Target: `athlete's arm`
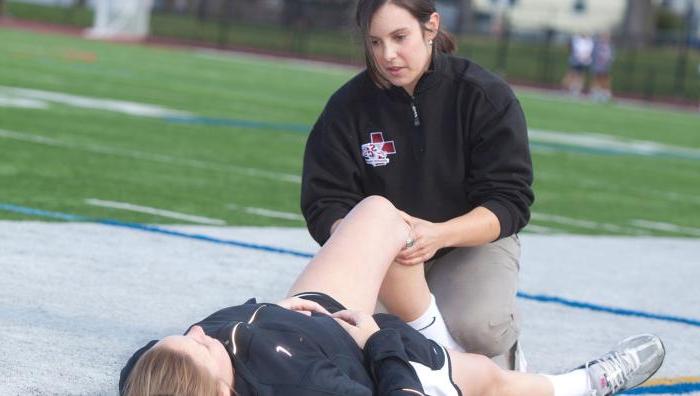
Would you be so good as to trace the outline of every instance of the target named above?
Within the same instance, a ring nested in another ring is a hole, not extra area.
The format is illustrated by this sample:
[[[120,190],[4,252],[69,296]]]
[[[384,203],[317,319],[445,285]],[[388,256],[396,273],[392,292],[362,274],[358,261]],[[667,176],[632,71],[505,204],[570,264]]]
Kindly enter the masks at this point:
[[[390,396],[422,395],[423,388],[410,363],[399,333],[394,329],[380,329],[373,317],[361,311],[345,310],[336,312],[333,316],[336,320],[350,335],[364,352],[365,358],[369,365],[369,369],[376,387],[377,395]]]

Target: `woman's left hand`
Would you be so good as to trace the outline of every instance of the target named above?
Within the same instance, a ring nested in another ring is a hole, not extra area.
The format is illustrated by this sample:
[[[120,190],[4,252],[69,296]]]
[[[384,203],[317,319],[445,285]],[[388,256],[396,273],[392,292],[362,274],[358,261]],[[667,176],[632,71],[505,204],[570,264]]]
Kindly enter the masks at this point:
[[[276,305],[286,309],[301,313],[310,316],[312,312],[316,312],[325,314],[330,316],[330,314],[324,307],[317,303],[313,301],[296,297],[289,297],[285,299],[280,301]]]
[[[423,263],[433,257],[438,250],[446,246],[444,240],[444,235],[442,227],[440,223],[434,223],[408,215],[402,212],[402,216],[407,223],[411,226],[411,232],[410,234],[414,244],[410,247],[406,247],[400,251],[395,260],[398,263],[404,265],[415,265]]]

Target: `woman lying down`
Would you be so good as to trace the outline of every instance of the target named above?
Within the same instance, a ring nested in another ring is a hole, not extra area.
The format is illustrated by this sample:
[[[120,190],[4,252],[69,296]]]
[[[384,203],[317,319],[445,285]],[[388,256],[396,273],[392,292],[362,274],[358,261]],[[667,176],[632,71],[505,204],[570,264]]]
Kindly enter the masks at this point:
[[[122,371],[119,386],[122,395],[341,395],[345,396],[360,395],[468,395],[539,396],[610,395],[637,386],[653,375],[662,364],[665,353],[661,340],[653,335],[640,335],[625,339],[612,351],[569,372],[559,375],[529,374],[502,370],[486,357],[448,349],[454,345],[425,282],[422,266],[392,265],[393,260],[404,246],[410,231],[400,212],[386,199],[374,196],[361,200],[299,276],[289,292],[290,297],[276,304],[257,303],[253,299],[242,305],[222,309],[190,327],[183,335],[173,335],[149,343],[134,354]],[[388,275],[405,285],[405,295],[392,305],[404,305],[402,317],[383,314],[372,315],[383,281]],[[427,314],[436,318],[428,328],[418,331],[405,323]]]

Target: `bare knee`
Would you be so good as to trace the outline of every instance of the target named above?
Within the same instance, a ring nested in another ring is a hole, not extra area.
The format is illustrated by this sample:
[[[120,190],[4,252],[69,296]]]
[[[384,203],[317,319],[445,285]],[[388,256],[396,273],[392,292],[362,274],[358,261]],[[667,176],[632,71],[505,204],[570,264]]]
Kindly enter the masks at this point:
[[[364,211],[370,212],[374,216],[381,216],[386,217],[390,220],[397,223],[405,223],[401,217],[398,209],[386,198],[378,195],[371,195],[361,200],[356,206],[356,208],[360,208]]]
[[[372,195],[364,198],[356,205],[358,206],[362,206],[367,208],[367,210],[372,210],[380,212],[385,211],[397,211],[393,204],[386,198],[378,195]]]
[[[358,220],[367,227],[373,227],[376,231],[380,231],[396,243],[405,241],[409,234],[410,228],[406,222],[402,217],[400,211],[387,199],[381,196],[376,195],[372,195],[361,200],[353,209],[347,217],[354,216],[363,220]]]

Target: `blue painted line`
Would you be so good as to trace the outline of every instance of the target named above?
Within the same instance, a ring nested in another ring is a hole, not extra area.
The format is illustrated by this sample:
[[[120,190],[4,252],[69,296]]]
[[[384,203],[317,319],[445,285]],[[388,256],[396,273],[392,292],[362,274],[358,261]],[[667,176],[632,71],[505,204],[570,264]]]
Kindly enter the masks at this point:
[[[249,243],[240,241],[220,239],[205,235],[177,231],[155,226],[126,222],[110,219],[101,219],[84,216],[67,214],[59,212],[48,211],[15,205],[9,204],[0,204],[0,210],[32,216],[48,218],[60,220],[79,222],[89,222],[112,226],[151,232],[166,235],[198,240],[213,243],[263,251],[271,253],[282,254],[305,258],[312,258],[314,254],[299,251],[258,244]]]
[[[575,308],[608,313],[623,316],[629,316],[657,320],[680,323],[696,327],[700,327],[700,320],[667,315],[654,314],[645,312],[599,305],[576,301],[553,296],[528,294],[524,292],[517,292],[518,297],[529,300],[547,303],[553,303]]]
[[[90,220],[87,217],[56,212],[42,210],[15,205],[9,204],[0,204],[0,209],[9,212],[23,214],[31,216],[50,218],[59,220],[72,221],[86,221]]]
[[[182,232],[155,226],[126,222],[110,219],[101,219],[37,209],[9,204],[0,204],[0,210],[34,216],[70,221],[92,222],[106,225],[157,233],[172,236],[198,240],[213,243],[263,251],[271,253],[282,254],[303,258],[312,258],[314,254],[299,251],[258,244],[216,238],[205,235]],[[700,320],[644,312],[592,304],[553,296],[531,294],[519,291],[516,296],[524,299],[547,303],[553,303],[575,308],[603,312],[623,316],[630,316],[684,324],[700,328]]]
[[[225,126],[243,128],[258,129],[275,130],[307,134],[311,130],[311,126],[301,124],[268,122],[238,119],[220,118],[193,116],[169,116],[164,118],[166,121],[174,123],[195,124],[214,126]]]
[[[621,393],[623,394],[686,394],[696,392],[700,392],[700,383],[677,383],[679,384],[663,385],[655,385],[644,387],[640,387],[627,391]]]
[[[238,247],[262,251],[272,253],[289,255],[304,258],[312,258],[314,254],[294,250],[265,245],[250,243],[239,241],[221,239],[201,234],[196,234],[171,230],[156,226],[147,225],[136,223],[123,222],[109,219],[96,219],[92,221],[100,224],[144,231],[157,233],[165,235],[180,237],[213,243]]]

